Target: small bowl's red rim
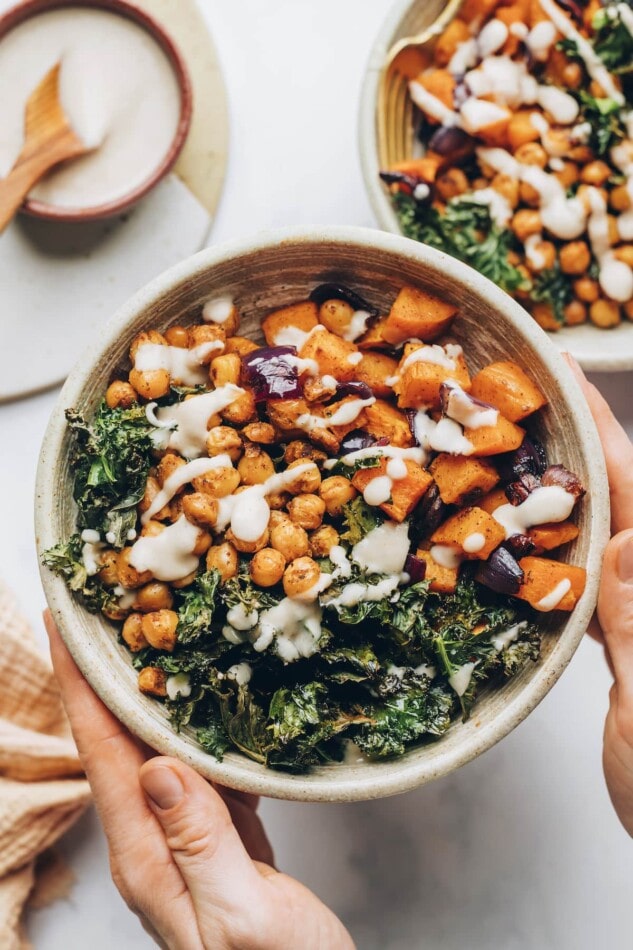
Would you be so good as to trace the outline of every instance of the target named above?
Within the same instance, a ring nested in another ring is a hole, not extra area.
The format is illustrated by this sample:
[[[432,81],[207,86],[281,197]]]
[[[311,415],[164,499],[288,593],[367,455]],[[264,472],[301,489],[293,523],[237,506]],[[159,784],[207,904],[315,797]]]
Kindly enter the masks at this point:
[[[26,20],[54,9],[74,7],[91,7],[105,10],[131,19],[147,30],[166,54],[174,71],[180,91],[180,117],[170,146],[152,173],[135,188],[113,201],[92,207],[60,207],[37,200],[27,198],[21,210],[35,217],[61,222],[84,222],[114,216],[128,209],[148,193],[173,167],[183,148],[190,128],[193,105],[192,85],[183,56],[167,32],[155,19],[127,0],[24,0],[0,16],[0,41],[12,29]]]

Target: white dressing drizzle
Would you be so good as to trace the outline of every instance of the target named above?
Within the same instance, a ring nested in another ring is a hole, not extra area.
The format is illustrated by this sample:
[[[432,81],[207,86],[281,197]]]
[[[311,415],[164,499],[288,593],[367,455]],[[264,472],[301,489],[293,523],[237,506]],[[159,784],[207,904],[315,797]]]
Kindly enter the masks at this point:
[[[234,681],[240,686],[246,685],[252,677],[252,667],[247,661],[232,665],[226,672],[226,678]]]
[[[465,552],[471,554],[477,553],[484,548],[486,541],[485,535],[480,532],[473,532],[464,539],[462,547]]]
[[[625,262],[618,260],[612,250],[609,235],[609,221],[606,201],[598,189],[593,187],[588,190],[588,197],[591,209],[591,213],[588,220],[587,230],[593,253],[599,265],[599,283],[605,293],[614,300],[621,302],[625,302],[633,296],[633,271]]]
[[[190,386],[195,386],[208,382],[208,370],[201,364],[212,352],[224,350],[224,343],[220,340],[206,342],[189,349],[153,343],[145,343],[138,347],[134,360],[135,369],[142,372],[164,369],[168,371],[171,379],[175,382]]]
[[[473,451],[473,444],[464,435],[462,427],[454,420],[443,416],[435,426],[429,437],[429,442],[432,449],[438,452],[444,452],[457,455],[470,455]]]
[[[460,697],[464,695],[470,683],[474,669],[476,664],[472,662],[463,665],[456,670],[448,679],[450,685],[456,694]]]
[[[502,21],[495,17],[487,22],[480,32],[477,41],[479,57],[484,58],[495,52],[501,48],[507,40],[509,33],[507,25]]]
[[[343,339],[350,341],[354,341],[364,334],[367,328],[367,323],[371,316],[368,312],[360,310],[353,313],[348,328],[342,334]]]
[[[433,560],[442,567],[454,570],[458,568],[463,560],[463,556],[459,548],[448,545],[440,544],[436,544],[430,547],[430,553]]]
[[[157,580],[166,581],[181,580],[197,568],[199,559],[193,552],[199,537],[199,530],[182,515],[175,523],[168,526],[158,535],[140,537],[132,547],[128,563],[141,572],[148,570]]]
[[[525,500],[517,506],[506,504],[496,508],[491,515],[505,530],[507,539],[516,534],[525,534],[530,527],[548,523],[559,523],[566,520],[571,515],[576,500],[573,494],[566,492],[561,486],[541,486],[532,491]]]
[[[275,641],[275,650],[280,659],[286,663],[311,656],[318,651],[318,644],[321,634],[321,608],[315,603],[306,603],[290,598],[284,598],[280,603],[261,613],[257,630],[259,634],[252,644],[255,651],[260,652],[266,649]]]
[[[207,425],[210,418],[230,405],[244,393],[243,389],[233,384],[227,384],[210,392],[193,396],[178,403],[155,410],[155,402],[148,405],[154,407],[154,415],[160,427],[174,429],[167,439],[165,447],[172,448],[186,458],[195,458],[201,455],[205,448],[208,433]],[[152,421],[147,412],[148,419]]]
[[[556,609],[562,600],[571,588],[571,582],[569,578],[563,578],[553,589],[553,590],[536,603],[536,609],[546,612]]]
[[[507,648],[509,644],[515,641],[521,632],[527,625],[527,621],[522,621],[495,635],[489,640],[497,651],[501,651]]]
[[[363,491],[363,497],[366,503],[371,506],[377,506],[389,501],[392,490],[392,480],[386,475],[378,475],[369,481]]]
[[[198,458],[176,469],[165,481],[161,489],[157,494],[149,507],[141,516],[141,521],[144,525],[158,512],[169,503],[179,489],[196,478],[215,468],[224,467],[233,468],[232,462],[229,456],[225,454],[221,454],[212,458]]]
[[[234,302],[232,297],[228,295],[222,295],[208,300],[204,305],[202,311],[202,319],[206,322],[210,322],[219,325],[225,324],[234,310]]]
[[[183,672],[179,672],[168,677],[166,681],[166,689],[167,695],[170,700],[174,700],[179,697],[186,698],[190,696],[192,691],[188,674]]]
[[[352,548],[351,559],[363,570],[371,574],[399,574],[403,571],[405,562],[409,551],[408,522],[397,523],[387,521],[373,529]]]
[[[423,345],[409,353],[401,363],[399,367],[400,373],[404,372],[408,367],[417,362],[425,362],[443,367],[450,370],[455,370],[457,365],[457,360],[463,353],[462,347],[457,344],[448,344],[444,347],[437,344]]]
[[[81,534],[81,540],[84,542],[82,546],[82,561],[85,569],[88,576],[93,576],[97,574],[101,568],[102,564],[102,552],[106,545],[100,541],[100,535],[98,531],[91,529],[84,529]]]
[[[450,390],[445,411],[448,416],[466,428],[475,429],[496,425],[499,417],[499,411],[492,407],[484,407],[479,405],[457,384],[451,381],[447,381]]]
[[[366,399],[352,399],[339,406],[332,416],[326,417],[306,413],[299,415],[295,422],[296,426],[309,433],[316,429],[321,429],[334,426],[348,425],[356,420],[364,407],[372,405],[377,400],[373,396]]]
[[[425,461],[425,453],[423,449],[419,447],[413,447],[405,448],[389,445],[375,445],[348,453],[340,457],[340,459],[329,459],[324,462],[323,467],[327,470],[334,468],[339,462],[346,465],[351,466],[358,461],[370,458],[378,457],[407,459],[411,460],[422,466]]]
[[[257,541],[266,530],[270,517],[270,508],[265,496],[269,494],[276,494],[298,479],[301,475],[313,468],[314,463],[308,462],[304,464],[270,476],[264,483],[251,486],[245,490],[226,499],[223,514],[225,518],[230,511],[230,521],[231,529],[236,537],[243,542],[251,543]]]

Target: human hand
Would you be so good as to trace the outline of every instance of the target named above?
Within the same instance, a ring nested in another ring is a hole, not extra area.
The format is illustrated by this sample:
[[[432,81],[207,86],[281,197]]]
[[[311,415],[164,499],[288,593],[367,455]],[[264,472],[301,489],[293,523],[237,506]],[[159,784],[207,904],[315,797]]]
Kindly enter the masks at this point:
[[[597,389],[587,381],[577,363],[570,357],[565,356],[582,387],[598,429],[604,451],[610,487],[612,536],[605,553],[598,602],[597,623],[590,632],[603,642],[608,662],[614,677],[604,734],[603,767],[608,788],[615,811],[629,834],[633,835],[633,445]]]
[[[353,950],[353,941],[336,916],[299,882],[274,870],[272,850],[256,811],[257,797],[211,786],[191,768],[172,758],[158,756],[133,738],[99,700],[76,667],[47,611],[44,618],[50,641],[53,664],[77,746],[108,841],[112,876],[123,898],[158,944],[171,950],[311,950]]]

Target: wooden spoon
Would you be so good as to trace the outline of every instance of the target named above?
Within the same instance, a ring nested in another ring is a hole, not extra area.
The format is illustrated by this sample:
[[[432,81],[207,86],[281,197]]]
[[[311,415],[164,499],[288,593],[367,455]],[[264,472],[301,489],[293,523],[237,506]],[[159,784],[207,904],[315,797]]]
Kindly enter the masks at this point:
[[[59,76],[61,64],[57,63],[46,75],[28,98],[25,109],[25,135],[23,147],[14,166],[7,176],[0,181],[0,233],[6,227],[20,207],[32,187],[53,166],[63,161],[83,155],[90,150],[74,132],[59,100]]]

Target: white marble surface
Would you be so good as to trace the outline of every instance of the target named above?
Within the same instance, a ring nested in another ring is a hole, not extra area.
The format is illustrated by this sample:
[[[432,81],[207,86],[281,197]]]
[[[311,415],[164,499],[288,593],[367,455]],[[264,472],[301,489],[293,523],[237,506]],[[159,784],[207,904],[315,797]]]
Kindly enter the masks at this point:
[[[601,774],[601,735],[610,679],[600,649],[587,640],[558,685],[530,718],[498,747],[449,778],[396,799],[346,806],[322,806],[264,802],[262,809],[281,867],[315,889],[345,920],[362,950],[590,950],[597,946],[617,950],[631,947],[629,907],[633,866],[631,844],[613,816]],[[269,226],[297,223],[373,223],[362,185],[356,149],[356,99],[365,59],[389,0],[204,0],[203,6],[216,37],[228,85],[233,130],[227,187],[212,238],[218,241]],[[70,898],[30,917],[30,934],[37,950],[109,950],[113,946],[134,950],[153,946],[120,899],[109,878],[105,842],[92,812],[64,840],[63,850],[79,878]],[[52,393],[0,408],[2,527],[0,531],[0,575],[14,586],[39,633],[43,605],[32,539],[32,496],[37,450],[56,394]],[[633,434],[632,376],[595,377]]]

